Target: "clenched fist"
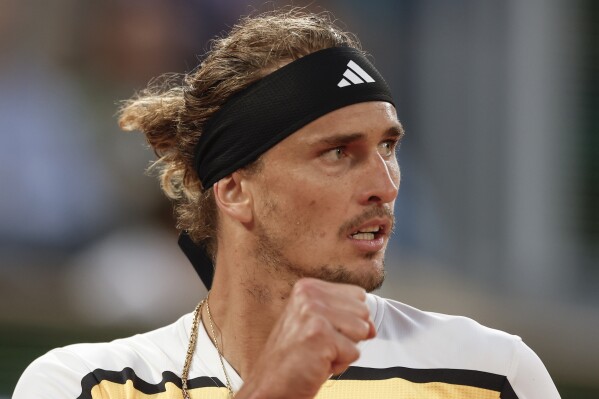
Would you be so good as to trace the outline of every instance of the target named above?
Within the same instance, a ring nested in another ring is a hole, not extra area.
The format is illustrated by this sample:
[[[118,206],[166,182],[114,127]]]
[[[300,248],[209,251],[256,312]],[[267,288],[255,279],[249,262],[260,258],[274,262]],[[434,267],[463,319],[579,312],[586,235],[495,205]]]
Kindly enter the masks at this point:
[[[352,285],[332,283],[306,278],[298,281],[293,288],[289,300],[283,313],[275,325],[259,358],[251,374],[247,378],[236,398],[292,398],[301,399],[314,397],[322,385],[331,375],[341,373],[359,357],[357,342],[375,337],[376,332],[365,301],[367,295],[362,288]]]

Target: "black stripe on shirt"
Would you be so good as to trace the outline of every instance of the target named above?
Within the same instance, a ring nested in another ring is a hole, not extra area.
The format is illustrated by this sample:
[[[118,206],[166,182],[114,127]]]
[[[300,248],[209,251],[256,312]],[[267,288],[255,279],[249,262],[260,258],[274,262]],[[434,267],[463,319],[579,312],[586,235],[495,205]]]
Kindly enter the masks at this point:
[[[394,378],[399,378],[416,383],[438,382],[486,389],[499,392],[502,399],[519,399],[505,376],[476,370],[448,369],[417,369],[402,367],[395,367],[379,369],[375,368],[357,367],[351,366],[340,376],[331,379],[364,381],[369,380],[384,380]],[[130,368],[125,368],[120,371],[97,369],[83,377],[81,381],[82,393],[77,399],[92,399],[91,392],[94,387],[104,381],[120,384],[125,384],[129,379],[137,391],[150,395],[165,392],[166,388],[165,384],[169,382],[181,389],[182,384],[180,377],[169,371],[162,372],[162,381],[155,384],[150,383],[137,376],[134,370]],[[201,376],[188,380],[188,389],[211,387],[227,387],[216,377]]]
[[[119,384],[125,384],[128,380],[132,381],[133,385],[136,390],[149,395],[165,392],[166,388],[165,384],[169,382],[180,388],[182,387],[181,378],[172,372],[166,371],[162,373],[162,380],[154,385],[137,376],[134,370],[130,368],[125,368],[120,371],[116,371],[97,369],[83,377],[81,381],[82,393],[77,399],[92,399],[91,392],[94,386],[98,385],[103,381],[107,381]],[[202,388],[207,387],[227,387],[216,377],[201,376],[188,380],[188,389]]]
[[[376,368],[356,367],[351,366],[341,376],[331,378],[342,380],[380,380],[394,378],[401,378],[416,383],[441,382],[451,384],[476,387],[495,391],[501,393],[501,398],[510,399],[518,399],[506,376],[476,370],[454,369],[419,369],[403,367],[395,367],[379,369]]]

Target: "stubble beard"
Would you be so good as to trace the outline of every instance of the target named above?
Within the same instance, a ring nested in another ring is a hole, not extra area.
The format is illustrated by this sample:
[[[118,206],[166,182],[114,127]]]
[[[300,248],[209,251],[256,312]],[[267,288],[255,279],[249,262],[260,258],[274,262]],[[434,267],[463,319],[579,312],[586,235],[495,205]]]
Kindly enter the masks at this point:
[[[313,266],[301,265],[292,261],[283,254],[284,240],[273,237],[267,230],[260,226],[257,232],[257,242],[255,255],[258,261],[271,275],[274,279],[286,281],[290,287],[294,285],[296,281],[302,278],[314,278],[333,283],[341,283],[355,285],[364,288],[366,292],[371,292],[381,287],[384,281],[385,275],[384,259],[381,259],[381,265],[374,270],[370,268],[362,273],[349,270],[347,266],[340,264],[335,265],[329,264],[322,264]],[[364,255],[364,261],[371,261],[379,253],[373,252]]]

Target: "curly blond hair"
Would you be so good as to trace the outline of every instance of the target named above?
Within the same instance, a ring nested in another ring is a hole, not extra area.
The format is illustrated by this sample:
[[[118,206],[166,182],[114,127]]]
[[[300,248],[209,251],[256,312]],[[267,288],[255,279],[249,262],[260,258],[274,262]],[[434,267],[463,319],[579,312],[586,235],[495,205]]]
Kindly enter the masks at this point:
[[[206,122],[233,95],[259,79],[290,62],[308,54],[331,47],[347,46],[360,49],[358,39],[337,27],[329,13],[312,14],[299,9],[290,9],[241,18],[228,35],[214,40],[210,49],[197,69],[183,76],[165,75],[151,83],[148,87],[123,104],[119,112],[119,124],[124,131],[140,130],[145,134],[147,141],[159,157],[150,168],[158,171],[163,191],[174,203],[178,229],[186,231],[195,243],[203,243],[213,259],[217,251],[216,235],[218,224],[217,211],[212,188],[204,189],[193,166],[194,151]],[[249,172],[256,171],[250,164]]]

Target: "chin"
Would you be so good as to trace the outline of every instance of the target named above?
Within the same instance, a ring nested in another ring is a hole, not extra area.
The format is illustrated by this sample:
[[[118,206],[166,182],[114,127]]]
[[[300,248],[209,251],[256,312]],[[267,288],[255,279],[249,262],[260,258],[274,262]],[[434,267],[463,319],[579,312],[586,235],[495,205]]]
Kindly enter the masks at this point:
[[[351,269],[344,265],[323,265],[316,269],[314,275],[310,276],[326,281],[337,283],[351,284],[362,287],[365,291],[370,292],[380,288],[384,281],[385,275],[384,260],[379,260],[371,259],[366,262],[368,265],[357,265],[357,267]]]

